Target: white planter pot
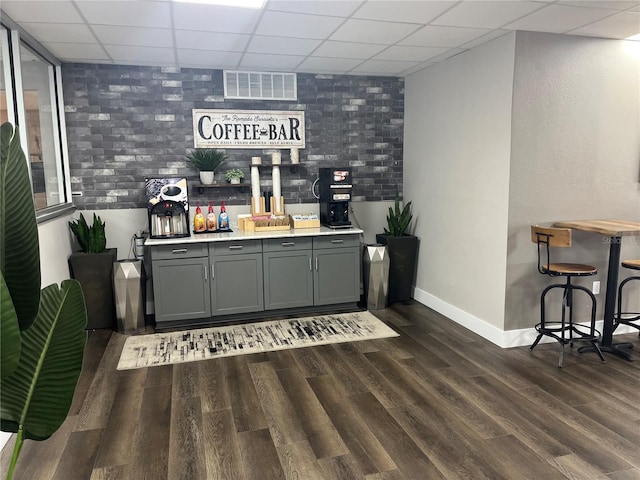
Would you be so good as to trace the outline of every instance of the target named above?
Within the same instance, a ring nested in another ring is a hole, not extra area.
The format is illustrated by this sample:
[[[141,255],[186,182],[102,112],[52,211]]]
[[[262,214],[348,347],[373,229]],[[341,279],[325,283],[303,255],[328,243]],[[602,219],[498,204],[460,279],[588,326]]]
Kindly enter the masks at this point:
[[[214,183],[214,171],[201,171],[199,172],[200,180],[201,184],[206,185],[210,185]]]
[[[231,177],[230,183],[233,184],[239,184],[241,179],[237,177],[233,177],[232,179]]]

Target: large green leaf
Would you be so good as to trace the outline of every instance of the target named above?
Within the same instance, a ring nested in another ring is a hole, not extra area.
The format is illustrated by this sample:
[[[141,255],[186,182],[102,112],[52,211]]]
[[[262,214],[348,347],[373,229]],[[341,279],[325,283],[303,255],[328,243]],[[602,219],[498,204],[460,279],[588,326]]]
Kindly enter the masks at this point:
[[[24,438],[40,440],[47,438],[57,430],[67,416],[81,370],[83,354],[86,341],[86,313],[80,284],[75,280],[64,280],[60,287],[51,285],[42,290],[40,310],[35,321],[27,330],[22,332],[22,354],[18,367],[14,373],[2,382],[0,396],[0,409],[2,421],[2,430],[17,432],[20,427],[24,432]]]
[[[17,367],[20,356],[21,348],[21,343],[19,326],[16,313],[7,287],[2,273],[0,271],[0,350],[1,366],[0,370],[1,378],[4,379],[14,372]]]
[[[40,271],[38,233],[31,187],[26,160],[21,148],[18,131],[9,123],[4,123],[0,129],[0,268],[11,296],[21,330],[28,328],[35,318],[38,311],[41,278]]]

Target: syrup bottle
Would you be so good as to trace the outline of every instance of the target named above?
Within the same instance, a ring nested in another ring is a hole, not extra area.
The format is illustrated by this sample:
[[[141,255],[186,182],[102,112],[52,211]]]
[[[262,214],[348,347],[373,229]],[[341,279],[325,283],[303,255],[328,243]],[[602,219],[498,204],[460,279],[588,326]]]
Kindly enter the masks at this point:
[[[194,231],[199,233],[200,232],[204,232],[205,230],[205,219],[200,207],[199,203],[198,201],[196,209],[196,213],[194,217]]]
[[[221,209],[219,215],[218,226],[220,230],[228,230],[229,228],[228,214],[226,212],[224,201],[222,201]]]
[[[213,207],[213,204],[210,200],[209,205],[208,212],[206,218],[206,230],[212,232],[213,232],[217,229],[216,218]]]

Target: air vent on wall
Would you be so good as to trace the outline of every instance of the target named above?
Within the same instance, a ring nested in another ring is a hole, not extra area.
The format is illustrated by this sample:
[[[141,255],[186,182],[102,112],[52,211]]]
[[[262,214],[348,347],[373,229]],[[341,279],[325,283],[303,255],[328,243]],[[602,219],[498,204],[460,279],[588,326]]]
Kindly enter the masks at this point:
[[[297,82],[295,73],[257,72],[235,71],[224,71],[224,98],[235,99],[287,100],[297,100]]]

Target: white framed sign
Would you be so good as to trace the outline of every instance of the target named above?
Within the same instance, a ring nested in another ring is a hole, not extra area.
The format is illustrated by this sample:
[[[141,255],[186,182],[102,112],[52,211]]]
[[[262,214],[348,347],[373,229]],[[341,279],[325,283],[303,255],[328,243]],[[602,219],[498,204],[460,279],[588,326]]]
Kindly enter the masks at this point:
[[[194,148],[241,148],[245,149],[284,148],[305,148],[305,135],[304,112],[298,111],[255,111],[233,110],[203,109],[193,109]]]

